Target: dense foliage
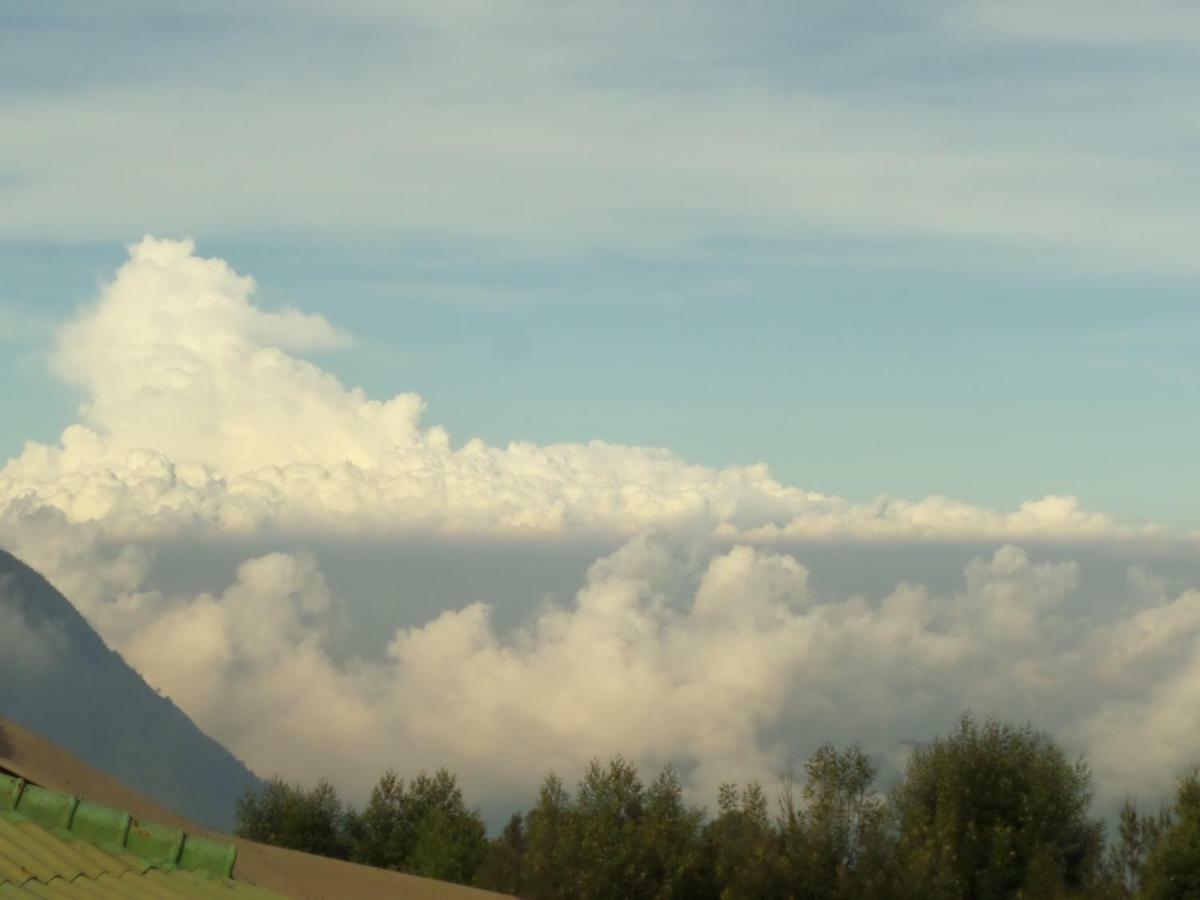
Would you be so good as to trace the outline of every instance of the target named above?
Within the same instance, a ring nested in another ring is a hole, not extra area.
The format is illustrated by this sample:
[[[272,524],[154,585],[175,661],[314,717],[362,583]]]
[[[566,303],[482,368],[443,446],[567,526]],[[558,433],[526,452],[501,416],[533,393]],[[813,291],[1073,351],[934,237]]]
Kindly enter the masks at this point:
[[[893,806],[896,822],[900,873],[908,895],[932,898],[970,897],[982,900],[1018,896],[1052,897],[1078,895],[1092,887],[1103,842],[1102,824],[1089,819],[1090,775],[1083,761],[1070,762],[1056,745],[1030,728],[989,721],[982,728],[965,716],[951,735],[916,750],[909,760],[905,779],[895,792]]]
[[[287,847],[309,853],[346,859],[347,849],[343,805],[332,785],[323,779],[309,791],[276,778],[272,778],[258,794],[248,791],[239,801],[236,812],[236,834],[251,840]]]
[[[487,848],[486,829],[477,812],[467,810],[456,777],[443,769],[431,777],[422,773],[407,785],[390,770],[383,775],[361,814],[348,814],[346,818],[350,859],[364,864],[404,871],[419,875],[464,883],[469,882],[482,863]]]
[[[1200,776],[1194,771],[1179,784],[1173,814],[1165,814],[1150,830],[1151,838],[1143,871],[1143,896],[1150,900],[1182,900],[1186,898],[1200,898],[1200,788]]]
[[[547,776],[530,811],[513,816],[498,836],[488,841],[480,814],[466,807],[456,777],[444,770],[406,781],[386,771],[361,812],[346,806],[324,780],[309,790],[273,778],[262,791],[245,795],[237,810],[238,833],[248,838],[421,875],[484,887],[534,900],[671,900],[956,900],[1100,898],[1104,900],[1200,898],[1200,774],[1182,779],[1173,808],[1145,816],[1127,801],[1105,853],[1103,825],[1090,816],[1091,775],[1083,760],[1070,760],[1052,740],[1030,728],[989,719],[981,725],[968,715],[948,734],[913,750],[901,780],[886,795],[876,787],[876,769],[862,748],[822,746],[806,761],[801,779],[786,773],[774,799],[758,783],[721,785],[714,815],[685,803],[679,775],[669,766],[648,784],[628,760],[592,761],[573,793],[555,774]]]

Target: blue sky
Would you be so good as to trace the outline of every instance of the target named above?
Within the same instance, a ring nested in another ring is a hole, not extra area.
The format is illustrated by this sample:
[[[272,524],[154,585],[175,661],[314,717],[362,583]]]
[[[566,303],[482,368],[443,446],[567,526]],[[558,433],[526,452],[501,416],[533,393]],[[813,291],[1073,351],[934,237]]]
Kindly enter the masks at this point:
[[[415,389],[455,439],[606,440],[665,446],[707,464],[766,461],[783,481],[858,498],[943,493],[999,506],[1047,492],[1072,493],[1118,517],[1194,527],[1197,359],[1194,236],[1200,196],[1194,177],[1196,129],[1186,104],[1199,72],[1192,46],[1200,20],[1183,5],[1152,4],[1132,20],[1123,4],[1089,4],[1085,24],[1075,4],[744,4],[615,5],[466,4],[453,14],[410,4],[345,3],[337,14],[306,3],[172,5],[15,3],[0,12],[0,309],[8,392],[0,448],[11,456],[26,438],[49,440],[70,420],[75,399],[41,365],[54,324],[92,295],[142,233],[190,237],[257,279],[263,301],[321,312],[357,337],[356,349],[323,358],[322,365],[377,396]]]

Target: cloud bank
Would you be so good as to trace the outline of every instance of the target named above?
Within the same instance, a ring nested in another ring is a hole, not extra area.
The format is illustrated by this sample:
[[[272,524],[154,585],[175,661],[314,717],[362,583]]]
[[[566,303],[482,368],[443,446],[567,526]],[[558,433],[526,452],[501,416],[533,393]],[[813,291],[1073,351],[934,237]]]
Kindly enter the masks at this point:
[[[147,567],[100,545],[76,541],[73,571],[107,573],[107,588],[85,596],[84,610],[128,661],[252,767],[298,779],[329,775],[358,800],[387,765],[409,770],[446,765],[463,774],[471,794],[493,813],[528,800],[541,777],[552,768],[571,778],[590,756],[621,752],[649,768],[672,762],[684,772],[693,798],[710,804],[720,780],[757,777],[768,783],[823,741],[861,741],[893,774],[907,744],[945,730],[963,708],[1033,721],[1054,733],[1073,752],[1087,752],[1106,806],[1130,792],[1149,799],[1167,792],[1175,775],[1195,761],[1200,659],[1200,590],[1173,590],[1140,567],[1128,571],[1129,610],[1067,616],[1064,605],[1079,590],[1079,564],[1041,561],[1009,544],[966,565],[957,588],[942,593],[905,581],[879,597],[825,593],[812,588],[809,571],[788,554],[746,545],[723,547],[661,535],[642,535],[593,564],[572,603],[544,606],[511,633],[496,629],[486,601],[447,611],[422,625],[396,631],[383,659],[342,658],[333,648],[347,609],[311,557],[280,552],[248,559],[218,591],[168,597],[146,584]]]
[[[668,450],[605,443],[489,446],[476,438],[455,447],[444,428],[422,424],[426,404],[412,392],[378,401],[293,353],[337,348],[350,340],[324,319],[295,310],[265,311],[253,305],[254,282],[218,260],[200,258],[191,242],[147,238],[130,248],[130,258],[91,306],[61,330],[53,364],[58,372],[85,393],[81,422],[64,430],[58,446],[32,444],[0,470],[0,521],[56,509],[69,523],[96,523],[113,539],[141,538],[189,529],[240,534],[265,530],[361,533],[418,530],[522,534],[592,533],[629,536],[647,527],[669,527],[755,542],[791,538],[980,539],[1147,537],[1163,533],[1153,526],[1131,527],[1085,510],[1071,497],[1046,496],[1007,513],[936,496],[915,502],[884,498],[867,505],[779,483],[762,464],[715,469],[689,463]]]
[[[943,729],[963,707],[1033,720],[1090,756],[1106,790],[1160,792],[1193,757],[1200,664],[1200,594],[1133,568],[1124,608],[1068,614],[1066,603],[1079,591],[1080,567],[1072,561],[1040,562],[1020,542],[1181,540],[1159,528],[1124,524],[1082,508],[1073,497],[1048,496],[1002,512],[943,497],[861,503],[781,484],[761,464],[717,469],[691,464],[667,450],[606,444],[454,443],[444,429],[424,423],[425,404],[415,393],[375,400],[300,355],[344,347],[350,339],[322,317],[254,305],[254,283],[219,260],[198,257],[192,242],[144,239],[94,302],[60,331],[54,368],[84,393],[80,417],[53,446],[31,443],[0,470],[0,542],[51,578],[115,648],[209,732],[260,771],[307,779],[327,773],[359,797],[384,767],[451,766],[486,805],[521,802],[550,767],[571,775],[592,754],[624,753],[648,766],[677,763],[699,799],[711,799],[720,779],[771,776],[824,740],[862,742],[883,759]],[[348,655],[337,640],[353,610],[323,575],[318,558],[286,548],[306,535],[397,536],[413,532],[543,540],[600,534],[623,545],[593,564],[572,603],[544,605],[510,632],[496,627],[489,597],[393,634],[381,659]],[[908,581],[871,597],[812,588],[809,571],[777,545],[798,540],[988,542],[1001,546],[966,565],[958,588],[939,591]],[[154,583],[154,541],[183,535],[191,539],[275,540],[285,551],[253,556],[200,591],[169,591]]]

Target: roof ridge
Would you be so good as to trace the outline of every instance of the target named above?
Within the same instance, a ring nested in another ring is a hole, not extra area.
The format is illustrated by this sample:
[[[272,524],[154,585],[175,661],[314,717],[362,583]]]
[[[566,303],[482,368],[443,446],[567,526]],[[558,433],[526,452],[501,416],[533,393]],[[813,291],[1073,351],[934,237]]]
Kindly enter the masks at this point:
[[[0,770],[0,812],[14,812],[48,829],[61,829],[74,837],[92,844],[116,847],[157,867],[181,869],[231,879],[237,854],[236,845],[196,835],[158,823],[141,821],[128,812],[100,805],[73,795],[51,790]]]

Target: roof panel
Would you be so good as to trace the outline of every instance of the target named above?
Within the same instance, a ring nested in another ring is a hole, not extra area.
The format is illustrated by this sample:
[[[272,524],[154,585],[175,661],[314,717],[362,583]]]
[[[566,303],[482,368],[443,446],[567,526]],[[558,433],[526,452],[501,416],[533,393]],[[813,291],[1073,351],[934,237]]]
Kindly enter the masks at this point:
[[[146,882],[143,876],[136,876],[131,873],[125,873],[129,877],[123,876],[113,885],[125,897],[135,900],[155,900],[161,895],[152,884]]]
[[[56,875],[56,862],[52,854],[46,854],[43,850],[31,845],[21,830],[13,823],[7,820],[8,813],[0,813],[0,854],[12,863],[21,867],[37,880],[46,882]]]
[[[0,772],[0,900],[32,897],[101,900],[128,898],[154,900],[205,898],[262,898],[279,896],[230,877],[237,852],[233,846],[149,822],[140,822],[123,812],[79,801],[75,797],[46,790]]]

